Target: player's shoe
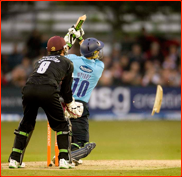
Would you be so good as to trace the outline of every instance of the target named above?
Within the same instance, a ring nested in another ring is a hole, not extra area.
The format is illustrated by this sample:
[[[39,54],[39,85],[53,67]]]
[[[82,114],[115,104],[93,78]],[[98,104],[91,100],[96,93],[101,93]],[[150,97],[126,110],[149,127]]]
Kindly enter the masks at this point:
[[[75,166],[81,165],[83,162],[81,159],[77,160],[73,159],[73,162]],[[55,164],[55,155],[52,159],[52,163]]]
[[[81,165],[83,162],[81,159],[77,160],[73,159],[73,164],[74,162],[75,166]]]
[[[20,166],[20,163],[15,160],[11,159],[10,158],[9,167],[10,168],[15,168],[13,169],[18,168],[24,168],[25,167],[25,163],[22,163]]]
[[[83,162],[80,158],[78,161],[78,165],[81,165]]]
[[[75,167],[74,163],[70,163],[64,159],[60,159],[59,162],[59,168],[62,169],[70,169]]]

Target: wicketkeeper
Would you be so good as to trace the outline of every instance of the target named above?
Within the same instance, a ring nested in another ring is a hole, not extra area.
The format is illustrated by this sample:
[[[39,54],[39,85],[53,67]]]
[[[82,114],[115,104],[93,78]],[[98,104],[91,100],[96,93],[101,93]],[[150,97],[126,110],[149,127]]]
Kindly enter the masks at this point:
[[[67,46],[63,37],[55,36],[48,40],[47,46],[48,56],[44,56],[36,62],[33,72],[26,82],[26,84],[22,90],[22,94],[24,115],[20,123],[18,129],[14,130],[15,137],[14,144],[9,159],[9,168],[18,168],[26,166],[22,162],[24,153],[30,139],[36,123],[36,118],[39,107],[42,107],[46,114],[51,128],[57,132],[57,140],[59,151],[59,169],[65,169],[72,168],[75,166],[71,163],[67,162],[71,160],[68,153],[68,149],[70,132],[68,128],[68,122],[65,118],[64,112],[61,104],[59,98],[60,100],[60,93],[64,99],[66,108],[70,115],[75,118],[80,117],[82,113],[77,109],[77,105],[72,97],[72,92],[71,87],[72,83],[73,63],[68,59],[64,57],[68,50]],[[58,88],[61,82],[61,90]]]

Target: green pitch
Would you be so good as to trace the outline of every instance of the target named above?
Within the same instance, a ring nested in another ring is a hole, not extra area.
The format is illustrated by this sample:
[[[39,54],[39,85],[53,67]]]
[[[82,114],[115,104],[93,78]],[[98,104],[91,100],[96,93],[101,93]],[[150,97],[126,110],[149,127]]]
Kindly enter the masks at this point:
[[[134,164],[131,169],[128,167],[117,167],[117,162],[115,166],[107,166],[110,168],[104,168],[104,166],[98,165],[94,165],[94,159],[101,163],[105,160],[111,160],[108,162],[115,162],[115,160],[125,161],[140,160],[172,160],[180,160],[181,156],[181,121],[116,121],[102,122],[90,121],[90,141],[96,142],[97,146],[89,156],[84,159],[86,165],[79,166],[71,170],[60,170],[55,167],[51,167],[47,168],[45,164],[35,168],[35,171],[28,167],[24,169],[8,169],[6,164],[14,141],[14,135],[13,133],[14,129],[18,127],[18,122],[1,122],[1,160],[2,170],[1,175],[5,176],[9,175],[20,176],[42,176],[47,175],[54,176],[58,175],[61,176],[76,176],[91,175],[110,176],[108,175],[117,176],[181,176],[181,168],[178,166],[165,166],[158,168],[157,166],[153,168],[148,166],[140,168],[136,168]],[[47,135],[46,137],[47,126],[46,122],[37,122],[30,142],[25,153],[24,162],[31,162],[46,161],[47,147]],[[54,133],[52,130],[52,157],[54,154]],[[92,164],[89,167],[89,162]]]

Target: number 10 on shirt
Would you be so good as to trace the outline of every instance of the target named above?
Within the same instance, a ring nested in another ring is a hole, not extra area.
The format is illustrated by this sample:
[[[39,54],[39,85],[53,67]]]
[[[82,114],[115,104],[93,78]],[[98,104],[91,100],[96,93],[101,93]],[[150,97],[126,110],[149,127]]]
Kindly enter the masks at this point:
[[[75,93],[78,97],[82,97],[85,96],[85,95],[87,91],[89,86],[89,82],[86,80],[82,80],[80,84],[79,85],[80,78],[74,78],[74,82],[72,90],[73,94]],[[76,94],[75,92],[77,89],[77,88],[78,86],[78,90]]]

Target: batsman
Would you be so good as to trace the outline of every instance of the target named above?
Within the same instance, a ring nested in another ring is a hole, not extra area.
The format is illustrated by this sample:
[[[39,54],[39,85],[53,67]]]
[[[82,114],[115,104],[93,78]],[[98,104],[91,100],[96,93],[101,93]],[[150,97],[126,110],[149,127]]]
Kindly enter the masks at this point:
[[[66,42],[70,49],[73,45],[77,39],[80,45],[80,49],[81,57],[74,54],[71,54],[64,56],[69,59],[73,62],[74,67],[72,88],[73,96],[76,102],[82,103],[84,108],[82,116],[78,119],[70,118],[72,125],[72,134],[73,132],[71,149],[72,151],[72,158],[78,161],[77,165],[82,163],[81,158],[86,157],[96,145],[95,143],[89,143],[89,121],[88,123],[89,115],[88,102],[90,98],[92,90],[94,89],[98,82],[102,74],[104,68],[104,64],[101,60],[103,56],[103,50],[104,44],[103,42],[91,37],[84,40],[83,38],[84,32],[82,28],[78,29],[76,25],[75,25],[68,29],[68,32],[64,38]],[[88,153],[88,145],[90,150]]]

